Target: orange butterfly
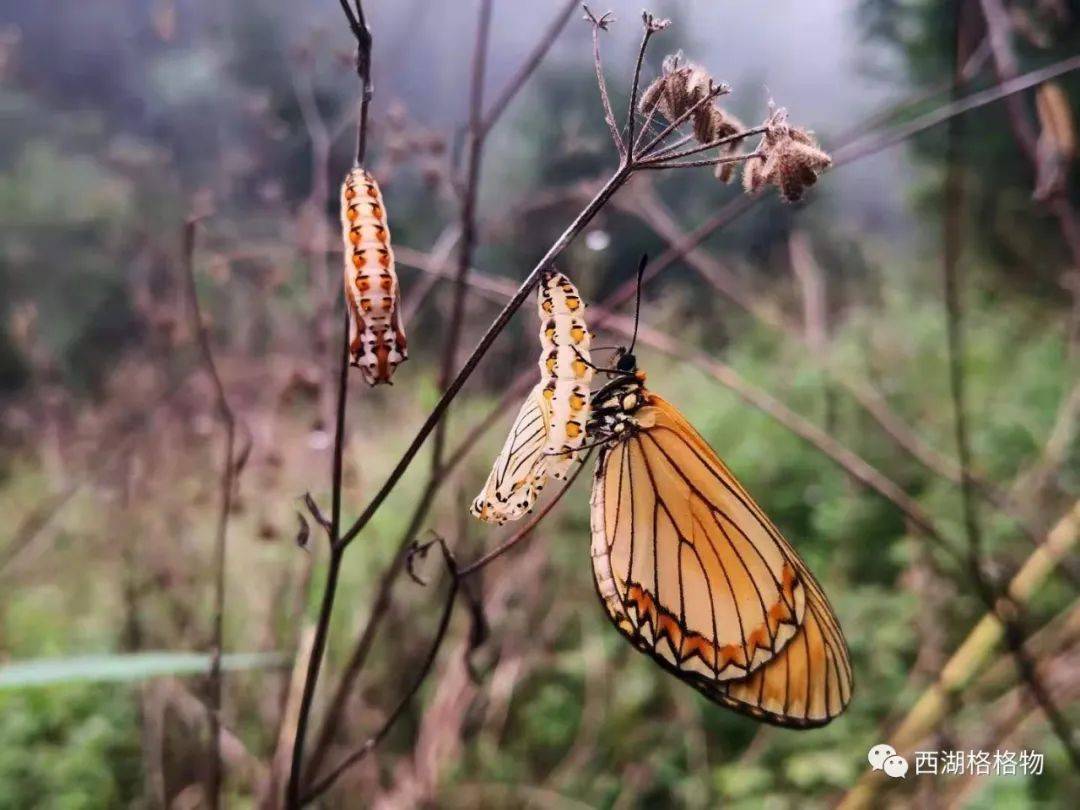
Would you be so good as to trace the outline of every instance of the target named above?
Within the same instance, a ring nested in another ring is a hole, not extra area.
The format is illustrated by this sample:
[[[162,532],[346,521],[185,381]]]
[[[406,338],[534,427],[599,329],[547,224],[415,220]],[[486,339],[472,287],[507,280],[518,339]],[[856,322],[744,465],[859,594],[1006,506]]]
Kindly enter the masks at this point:
[[[843,711],[852,697],[853,677],[848,651],[839,624],[821,588],[792,547],[700,435],[670,403],[647,389],[630,351],[620,356],[614,378],[593,395],[588,434],[600,446],[591,499],[592,556],[596,588],[611,621],[637,648],[714,701],[760,720],[785,727],[806,728],[823,725]]]

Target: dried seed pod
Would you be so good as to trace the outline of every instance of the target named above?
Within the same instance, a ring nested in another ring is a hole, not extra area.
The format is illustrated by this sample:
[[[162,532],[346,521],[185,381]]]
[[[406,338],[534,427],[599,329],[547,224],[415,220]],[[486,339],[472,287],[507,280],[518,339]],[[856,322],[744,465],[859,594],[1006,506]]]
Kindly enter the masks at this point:
[[[355,167],[346,175],[341,194],[341,216],[344,250],[344,288],[349,317],[349,347],[351,363],[358,368],[368,385],[388,383],[396,367],[408,358],[406,340],[400,320],[400,296],[384,203],[379,187],[373,176],[363,168]]]
[[[815,183],[819,174],[831,165],[831,157],[821,149],[809,133],[788,123],[786,110],[779,108],[772,111],[766,123],[767,129],[757,151],[764,154],[764,158],[751,158],[746,161],[743,174],[744,189],[749,193],[755,193],[763,184],[771,184],[778,187],[782,199],[788,202],[799,201],[807,187]]]
[[[701,66],[685,62],[680,52],[665,57],[662,66],[662,75],[651,83],[643,93],[639,105],[639,111],[646,115],[656,111],[669,121],[675,121],[692,109],[719,86]],[[744,129],[743,123],[713,103],[699,106],[690,116],[694,137],[702,145],[736,134]],[[717,164],[714,175],[726,183],[731,179],[734,169],[734,164]],[[737,141],[718,148],[718,157],[724,157],[734,154],[740,145]]]

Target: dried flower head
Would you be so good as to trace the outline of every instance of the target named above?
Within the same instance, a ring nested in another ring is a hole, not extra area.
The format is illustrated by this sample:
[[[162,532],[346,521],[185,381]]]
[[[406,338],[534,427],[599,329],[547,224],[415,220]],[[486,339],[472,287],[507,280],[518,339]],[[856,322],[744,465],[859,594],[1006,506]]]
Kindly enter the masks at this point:
[[[756,150],[761,156],[747,159],[743,173],[743,185],[747,193],[754,194],[765,184],[778,186],[782,200],[789,202],[798,201],[803,195],[805,188],[814,184],[819,174],[831,165],[831,157],[822,150],[814,139],[806,130],[789,125],[785,108],[773,108],[765,124],[766,130]]]
[[[714,105],[708,108],[707,114],[694,119],[695,138],[702,143],[711,143],[721,139],[733,136],[745,130],[744,124],[734,116]],[[731,181],[736,163],[719,163],[715,166],[714,173],[716,178],[726,183]],[[736,154],[743,139],[738,139],[720,146],[717,150],[718,157],[727,157]]]
[[[671,25],[671,20],[664,18],[658,18],[646,11],[643,11],[642,16],[643,24],[649,33],[654,33],[662,31]]]
[[[699,104],[691,116],[694,138],[702,145],[736,134],[745,128],[742,123],[715,104],[700,104],[704,98],[715,91],[727,92],[727,86],[717,82],[699,65],[683,61],[683,55],[679,52],[665,57],[662,66],[662,74],[643,92],[639,105],[639,111],[646,116],[656,111],[669,121],[675,121]],[[715,176],[725,182],[731,180],[734,164],[717,164]],[[718,155],[722,157],[734,154],[738,147],[738,141],[718,147]]]
[[[661,76],[654,80],[644,92],[639,103],[639,111],[646,115],[658,110],[669,122],[676,120],[697,104],[715,88],[712,79],[704,69],[694,64],[683,61],[682,52],[667,56],[663,61]]]

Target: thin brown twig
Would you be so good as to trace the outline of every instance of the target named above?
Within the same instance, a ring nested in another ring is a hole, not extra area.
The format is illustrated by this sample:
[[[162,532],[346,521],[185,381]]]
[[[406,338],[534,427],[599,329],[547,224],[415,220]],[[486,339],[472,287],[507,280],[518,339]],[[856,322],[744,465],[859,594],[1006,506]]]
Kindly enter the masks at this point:
[[[479,127],[481,133],[486,134],[495,124],[541,63],[567,24],[579,0],[568,0],[556,15],[537,43],[518,69],[507,82],[505,87],[484,115]]]
[[[48,496],[22,519],[12,535],[10,540],[4,544],[2,555],[0,555],[0,573],[20,555],[52,521],[81,488],[85,481],[77,481],[68,484],[61,490]]]
[[[583,470],[590,454],[587,454],[555,496],[528,523],[497,547],[466,566],[457,565],[444,540],[439,537],[427,544],[437,543],[441,550],[448,570],[452,576],[451,588],[447,596],[441,621],[428,653],[413,684],[377,732],[362,745],[346,756],[312,787],[303,800],[305,804],[327,790],[347,769],[367,756],[387,734],[413,699],[427,677],[446,637],[446,633],[454,601],[462,581],[481,570],[527,538],[561,500]],[[405,559],[405,565],[417,548],[414,543]]]
[[[446,566],[451,575],[451,583],[437,630],[426,656],[413,683],[380,728],[364,744],[341,760],[325,777],[314,784],[303,796],[302,803],[307,804],[329,789],[343,772],[369,754],[387,734],[411,703],[430,671],[446,636],[460,584],[460,579],[453,556],[442,539],[438,538],[437,542],[442,552]]]
[[[394,558],[381,577],[365,622],[329,701],[306,771],[309,781],[316,777],[345,714],[345,705],[359,675],[365,665],[377,632],[390,606],[393,587],[405,567],[408,549],[420,528],[435,495],[450,473],[488,429],[494,425],[513,401],[525,391],[528,386],[514,383],[486,416],[467,432],[457,447],[449,453],[438,474],[431,476],[398,543]]]
[[[224,428],[224,455],[219,490],[220,504],[214,543],[214,589],[211,658],[208,686],[207,716],[210,729],[210,743],[207,782],[207,801],[212,809],[220,805],[223,778],[221,756],[222,659],[226,582],[227,529],[231,509],[237,471],[235,455],[235,440],[236,418],[229,404],[225,389],[217,367],[197,293],[194,271],[194,257],[198,219],[191,218],[184,224],[182,265],[185,288],[188,297],[192,332],[196,337],[204,369],[214,388],[216,412]]]
[[[471,563],[459,569],[458,576],[465,578],[484,568],[496,559],[509,551],[524,539],[530,535],[537,526],[561,500],[583,470],[591,454],[591,449],[583,458],[564,484],[549,501],[529,522],[501,544]]]
[[[918,134],[942,124],[957,116],[1010,97],[1080,68],[1080,55],[1060,60],[1042,68],[1034,70],[951,102],[889,129],[861,137],[832,152],[834,166],[839,166],[905,141]]]
[[[669,161],[691,156],[723,146],[741,141],[754,135],[764,133],[768,127],[762,125],[719,138],[702,145],[673,153],[670,147],[665,149],[655,151],[649,159],[642,164],[647,165],[653,162]],[[707,163],[697,163],[693,165],[711,165]]]
[[[698,246],[685,251],[681,258],[719,292],[771,330],[810,349],[803,357],[820,368],[833,382],[841,387],[872,418],[895,445],[932,472],[956,484],[961,480],[959,465],[924,439],[890,407],[884,396],[869,383],[845,372],[829,357],[808,344],[805,334],[776,308],[758,298],[717,260]],[[615,202],[616,206],[643,221],[673,247],[685,244],[687,237],[659,197],[648,185],[635,184],[633,198]],[[978,495],[1015,523],[1032,546],[1040,542],[1040,535],[1014,507],[1015,499],[993,483],[969,469],[968,473]],[[1072,570],[1067,574],[1075,580]]]
[[[444,344],[438,383],[439,390],[445,390],[452,377],[462,330],[467,286],[463,281],[472,259],[477,237],[477,218],[476,213],[485,136],[482,126],[483,94],[492,8],[492,0],[481,0],[479,5],[477,29],[472,60],[472,75],[469,105],[468,152],[459,227],[461,235],[457,256],[457,266],[449,324]],[[433,474],[441,466],[447,422],[444,418],[435,428],[433,439],[432,468]]]
[[[286,806],[292,810],[301,806],[301,781],[303,774],[303,749],[320,669],[329,633],[329,619],[332,613],[344,551],[337,543],[341,528],[341,515],[343,460],[345,438],[345,417],[348,388],[349,356],[349,334],[348,313],[342,317],[342,333],[332,465],[332,507],[330,528],[328,534],[330,540],[328,570],[318,619],[308,661],[292,747],[289,779],[286,796]]]
[[[727,156],[723,156],[693,161],[670,162],[666,160],[658,161],[646,161],[637,167],[642,170],[657,170],[670,169],[693,168],[708,166],[713,166],[744,161],[750,158],[764,157],[763,153],[753,152]]]
[[[585,13],[585,19],[592,25],[592,35],[594,66],[597,81],[605,120],[614,144],[621,159],[625,160],[628,156],[627,146],[623,141],[616,123],[604,75],[599,44],[599,31],[606,31],[609,24],[614,21],[614,15],[609,11],[598,17],[583,3],[582,7]]]
[[[643,31],[641,43],[639,47],[632,80],[625,127],[626,135],[625,143],[630,145],[630,150],[636,150],[637,139],[635,137],[634,128],[641,74],[645,55],[651,36],[666,27],[669,21],[657,21],[648,11],[642,11]],[[649,120],[643,124],[643,130],[648,128]],[[650,111],[654,111],[655,105]]]
[[[649,159],[654,157],[653,150],[662,145],[665,140],[704,106],[710,104],[717,98],[730,92],[730,86],[721,83],[710,90],[681,114],[671,121],[638,152],[634,156],[635,163],[640,166],[647,167]],[[747,130],[720,140],[740,140],[750,134]]]
[[[348,0],[339,0],[357,44],[355,65],[361,88],[357,124],[356,148],[354,155],[354,166],[360,166],[364,164],[366,153],[368,108],[373,95],[373,85],[371,79],[371,62],[373,42],[370,29],[366,21],[361,0],[355,0],[355,14],[349,6]]]
[[[381,577],[368,616],[329,700],[308,762],[305,767],[306,780],[310,782],[316,778],[344,718],[346,703],[371,651],[377,632],[390,607],[393,587],[406,565],[409,546],[413,541],[429,511],[442,479],[438,476],[432,476],[429,480],[418,500],[411,517],[399,540],[395,556]]]
[[[404,566],[408,546],[419,529],[450,470],[479,437],[479,433],[467,436],[448,464],[444,459],[445,419],[437,423],[430,474],[392,562],[381,578],[369,615],[335,689],[305,772],[309,778],[314,778],[335,736],[347,698],[366,661],[377,631],[390,604],[392,587]],[[461,242],[458,253],[459,277],[471,264],[476,235],[476,202],[479,189],[479,175],[486,136],[524,83],[530,78],[566,24],[570,6],[557,17],[486,115],[482,117],[482,98],[491,12],[491,0],[485,0],[481,5],[473,62],[469,133],[470,149],[460,228]],[[465,284],[455,285],[455,295],[448,339],[445,345],[440,386],[445,390],[452,370],[463,322]]]
[[[974,490],[970,475],[971,461],[964,367],[965,348],[959,263],[961,247],[962,209],[965,192],[963,172],[959,161],[960,143],[963,136],[962,119],[954,117],[947,128],[943,248],[943,266],[944,305],[946,320],[946,350],[957,454],[961,473],[961,502],[968,547],[967,562],[973,585],[985,605],[1002,620],[1006,643],[1013,657],[1019,674],[1047,718],[1051,728],[1073,761],[1074,767],[1080,770],[1080,749],[1073,740],[1071,727],[1039,676],[1034,663],[1024,646],[1025,635],[1016,618],[1003,617],[999,599],[1008,602],[1004,607],[1013,616],[1020,614],[1019,606],[990,581],[984,570],[982,532]],[[962,83],[960,53],[962,34],[962,3],[956,1],[952,34],[954,70],[953,99],[955,103]],[[1001,59],[1000,31],[990,27],[990,40],[996,59]],[[998,0],[983,0],[983,8],[994,7]],[[1007,100],[1011,107],[1016,96]],[[1023,132],[1018,131],[1023,145]],[[1015,74],[1014,66],[1008,73]]]
[[[174,381],[153,401],[143,405],[138,411],[124,415],[111,426],[99,432],[101,439],[90,457],[94,459],[94,473],[100,473],[108,469],[117,458],[125,456],[150,424],[151,418],[163,404],[169,401],[186,382],[185,376]],[[46,497],[21,520],[0,554],[0,578],[7,576],[7,570],[73,500],[75,495],[93,480],[88,473],[59,491]]]
[[[330,557],[320,610],[305,676],[291,754],[289,778],[286,793],[286,806],[292,810],[300,806],[305,738],[310,719],[318,677],[325,651],[343,554],[338,544],[341,526],[342,477],[349,364],[349,335],[348,314],[342,320],[343,331],[335,413],[335,428],[332,461],[332,507],[329,533]],[[364,14],[362,0],[354,0],[355,13],[350,9],[347,0],[339,0],[357,45],[356,68],[361,87],[354,166],[362,165],[365,157],[368,121],[368,108],[374,92],[370,78],[373,38]]]

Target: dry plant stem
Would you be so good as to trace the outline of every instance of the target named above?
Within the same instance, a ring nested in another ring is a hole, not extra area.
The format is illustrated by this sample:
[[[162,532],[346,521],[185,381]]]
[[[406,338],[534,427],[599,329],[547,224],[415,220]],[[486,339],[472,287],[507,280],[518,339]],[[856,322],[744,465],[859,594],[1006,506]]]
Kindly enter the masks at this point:
[[[657,111],[657,106],[652,106],[646,115],[642,123],[640,131],[636,137],[631,147],[633,154],[639,154],[642,141],[649,131]],[[686,135],[670,144],[661,151],[666,151],[670,149],[676,149],[693,139],[691,135]]]
[[[320,667],[323,659],[342,558],[337,541],[341,531],[342,463],[345,439],[345,416],[348,388],[348,314],[342,317],[343,331],[336,405],[334,443],[332,461],[332,503],[329,533],[330,551],[326,584],[306,673],[291,754],[290,771],[285,804],[290,808],[298,807],[301,788],[304,743]],[[339,1],[357,44],[356,67],[361,86],[360,108],[358,117],[355,165],[363,164],[366,150],[368,109],[373,92],[370,78],[371,56],[373,38],[366,21],[361,0],[355,0],[355,14],[346,0]]]
[[[541,271],[552,263],[605,205],[618,189],[625,183],[631,172],[629,166],[620,166],[533,268],[510,300],[487,330],[459,372],[423,424],[384,484],[361,514],[335,544],[344,550],[367,524],[409,466],[422,445],[473,371],[517,310],[531,294],[539,280]]]
[[[126,455],[141,437],[159,407],[171,399],[186,382],[186,378],[182,377],[171,383],[157,399],[144,405],[140,411],[126,415],[101,432],[103,438],[90,456],[95,462],[94,472],[99,474],[109,469],[115,460]],[[14,568],[17,561],[70,502],[79,491],[90,483],[92,479],[88,474],[72,482],[60,491],[47,497],[22,519],[0,554],[0,580],[9,575],[9,566]]]
[[[645,23],[642,38],[637,57],[633,77],[625,127],[626,137],[625,143],[630,145],[631,152],[636,154],[636,140],[634,131],[636,110],[637,106],[641,72],[645,55],[649,41],[655,30],[650,23],[646,12],[644,18]],[[647,129],[649,123],[644,123],[642,129]],[[594,26],[594,39],[597,30]]]
[[[321,780],[316,783],[303,799],[305,803],[311,801],[330,787],[344,771],[361,760],[374,749],[390,730],[407,707],[427,677],[446,637],[446,633],[454,602],[461,582],[467,577],[473,575],[510,550],[533,532],[537,526],[561,500],[583,470],[588,459],[588,454],[556,494],[532,520],[499,546],[465,567],[458,567],[443,541],[437,541],[452,577],[451,588],[447,595],[442,618],[426,658],[412,686],[377,732],[361,746],[345,757]]]
[[[341,348],[332,468],[332,499],[331,522],[329,531],[330,549],[327,576],[306,673],[293,743],[286,799],[286,805],[289,809],[300,807],[301,784],[304,744],[320,668],[325,650],[344,550],[336,541],[340,533],[341,524],[342,462],[345,438],[344,429],[348,387],[349,354],[348,349],[348,314],[342,317],[343,334]]]
[[[629,156],[626,144],[623,142],[616,123],[603,71],[599,45],[599,32],[606,29],[612,18],[610,11],[597,18],[587,6],[583,5],[586,17],[592,23],[592,35],[594,66],[605,120],[614,144],[621,159],[625,162]]]
[[[577,0],[568,0],[558,13],[525,60],[509,81],[483,118],[478,129],[484,137],[501,116],[520,90],[538,67],[568,22],[577,4]]]
[[[482,116],[482,97],[492,4],[486,0],[480,6],[478,29],[473,61],[469,133],[470,150],[461,219],[458,273],[449,338],[444,352],[440,388],[445,389],[451,373],[463,324],[465,285],[460,281],[471,263],[476,236],[476,202],[479,189],[479,175],[486,136],[520,89],[536,69],[568,21],[576,2],[569,2],[545,32],[517,72],[513,76],[486,115]],[[369,615],[334,691],[305,772],[309,780],[315,777],[335,736],[349,694],[366,661],[379,626],[390,604],[392,587],[404,566],[408,548],[450,471],[490,424],[490,419],[481,423],[481,431],[469,433],[447,463],[444,457],[445,421],[438,422],[429,477],[392,562],[381,578]]]
[[[482,126],[483,93],[492,7],[492,0],[481,0],[479,6],[478,25],[472,61],[472,74],[469,111],[467,168],[461,209],[460,226],[461,237],[457,256],[458,260],[450,318],[438,382],[439,389],[444,391],[451,378],[455,364],[463,324],[466,290],[464,277],[471,263],[477,236],[476,211],[480,180],[480,174],[485,137]],[[433,440],[432,473],[436,474],[442,462],[447,422],[443,419],[436,427]]]
[[[442,615],[437,630],[426,657],[409,689],[377,732],[373,735],[359,748],[347,756],[330,770],[327,776],[313,785],[302,798],[302,803],[307,804],[329,789],[343,772],[362,759],[378,745],[408,707],[429,673],[446,636],[460,584],[460,580],[454,560],[445,544],[440,540],[438,544],[444,556],[444,560],[451,575],[451,585],[446,597]]]
[[[665,162],[695,155],[732,143],[740,141],[755,135],[764,133],[767,127],[759,126],[720,138],[703,145],[681,151],[673,151],[674,146],[654,151],[646,161],[642,161],[641,165],[645,167],[653,163]],[[708,161],[691,164],[675,164],[678,165],[708,165]]]
[[[716,98],[729,92],[727,85],[721,84],[711,90],[674,120],[670,122],[639,151],[632,157],[639,167],[647,167],[650,159],[654,157],[653,151],[659,146],[680,126],[688,120],[702,107],[713,102]],[[750,131],[744,131],[718,140],[717,144],[739,140],[750,135]]]
[[[214,556],[214,590],[211,659],[208,687],[207,714],[210,736],[207,782],[207,802],[212,809],[219,806],[223,778],[220,746],[221,726],[223,621],[224,623],[227,529],[235,482],[235,417],[230,407],[220,375],[218,371],[198,299],[194,273],[194,255],[197,225],[197,219],[189,219],[185,224],[183,235],[183,266],[185,286],[189,300],[192,331],[196,336],[203,366],[214,387],[216,411],[224,429],[224,455],[219,490],[220,504],[215,537]]]
[[[361,0],[355,0],[355,15],[346,0],[339,1],[357,43],[356,68],[361,85],[361,92],[357,122],[357,135],[354,166],[363,166],[366,153],[367,127],[368,108],[373,94],[373,87],[370,75],[371,64],[372,38],[371,32],[366,22]]]
[[[309,759],[304,768],[305,782],[311,782],[315,780],[334,740],[345,714],[347,701],[371,651],[377,631],[390,606],[393,586],[405,567],[409,546],[419,531],[437,492],[438,485],[431,482],[441,479],[434,477],[429,480],[398,543],[398,549],[388,568],[383,572],[365,624],[329,700]]]
[[[460,578],[464,578],[483,568],[510,550],[529,535],[560,501],[576,480],[584,468],[591,455],[591,451],[584,457],[566,482],[541,510],[525,525],[504,542],[475,561],[461,568],[458,573]]]
[[[394,559],[382,575],[366,621],[328,703],[323,722],[305,770],[307,780],[311,781],[316,777],[345,714],[345,704],[372,648],[376,632],[390,605],[392,588],[405,566],[409,546],[417,534],[435,495],[450,473],[485,432],[495,424],[511,404],[527,390],[528,385],[512,385],[496,406],[467,433],[457,448],[450,452],[439,472],[431,477],[405,530],[400,538]]]
[[[68,485],[60,491],[49,496],[20,521],[19,525],[4,546],[0,558],[0,577],[7,566],[17,559],[25,549],[31,545],[37,537],[52,521],[80,489],[84,482],[76,482]]]
[[[637,168],[644,170],[655,170],[689,168],[693,168],[740,162],[752,157],[765,157],[762,153],[755,152],[693,161],[674,162],[658,161],[648,161],[640,163]],[[740,133],[739,138],[747,137],[745,133]]]
[[[833,136],[836,143],[850,143],[870,131],[883,128],[891,122],[895,122],[901,115],[911,112],[940,95],[949,92],[953,86],[953,80],[947,79],[927,88],[922,91],[859,122]],[[962,78],[965,82],[974,79],[982,69],[990,55],[989,42],[984,38],[980,45],[973,51],[962,71]]]
[[[892,146],[965,113],[1009,97],[1058,77],[1080,69],[1080,55],[1061,60],[1043,68],[1034,70],[972,94],[919,116],[909,121],[881,132],[870,134],[833,151],[834,166],[841,165]]]
[[[947,330],[947,358],[957,453],[961,474],[961,499],[968,546],[968,568],[973,584],[987,608],[995,612],[1002,621],[1006,643],[1015,661],[1018,672],[1047,718],[1052,729],[1068,753],[1075,767],[1080,771],[1080,750],[1073,741],[1071,728],[1036,671],[1035,664],[1023,646],[1024,634],[1016,621],[1004,619],[998,606],[999,594],[984,572],[982,534],[972,480],[969,474],[971,459],[963,362],[965,354],[959,272],[964,181],[959,161],[960,143],[963,133],[961,118],[953,118],[947,127],[943,263],[944,300]],[[962,81],[959,54],[962,27],[961,2],[955,0],[953,41],[955,70],[952,94],[955,103]],[[1003,606],[1011,613],[1018,613],[1018,607],[1014,603]],[[1012,602],[1006,594],[1001,600]]]

